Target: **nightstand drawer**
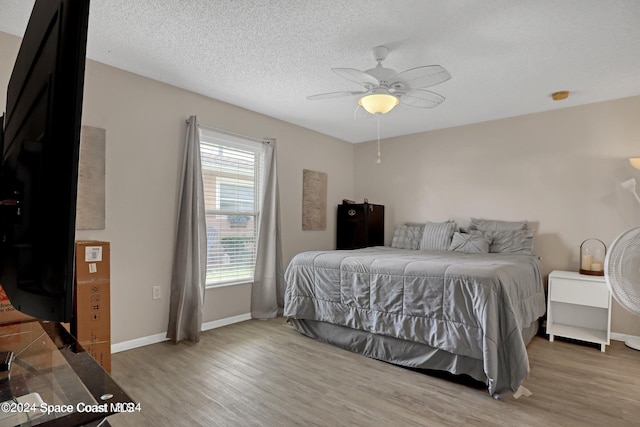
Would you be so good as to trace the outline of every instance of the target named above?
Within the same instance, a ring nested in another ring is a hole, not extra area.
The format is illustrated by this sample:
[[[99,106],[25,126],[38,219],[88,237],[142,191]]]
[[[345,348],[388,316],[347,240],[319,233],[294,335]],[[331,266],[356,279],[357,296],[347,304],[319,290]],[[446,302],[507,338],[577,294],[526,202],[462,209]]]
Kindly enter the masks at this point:
[[[605,308],[609,308],[609,292],[607,286],[596,282],[580,281],[561,278],[553,278],[550,287],[550,300],[557,302],[561,302],[582,305]]]

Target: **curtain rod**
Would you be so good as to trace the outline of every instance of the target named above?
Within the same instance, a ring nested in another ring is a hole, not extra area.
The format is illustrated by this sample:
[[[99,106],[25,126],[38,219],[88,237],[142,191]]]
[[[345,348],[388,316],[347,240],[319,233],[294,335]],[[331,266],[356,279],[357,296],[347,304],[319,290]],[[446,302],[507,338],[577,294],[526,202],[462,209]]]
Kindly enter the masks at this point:
[[[261,138],[263,139],[243,135],[232,132],[222,129],[211,126],[205,125],[198,123],[198,126],[204,129],[222,133],[232,136],[239,137],[245,139],[251,140],[256,142],[265,143],[269,144],[276,140],[273,138]],[[186,122],[188,125],[189,121],[187,118]]]

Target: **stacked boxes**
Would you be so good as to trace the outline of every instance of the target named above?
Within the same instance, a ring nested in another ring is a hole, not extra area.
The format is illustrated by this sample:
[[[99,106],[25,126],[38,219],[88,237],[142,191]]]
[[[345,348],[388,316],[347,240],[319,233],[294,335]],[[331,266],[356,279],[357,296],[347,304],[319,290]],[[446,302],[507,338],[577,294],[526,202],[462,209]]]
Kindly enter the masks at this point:
[[[110,326],[110,242],[94,241],[76,241],[74,310],[75,314],[71,327],[71,332],[80,344],[107,372],[111,372]]]

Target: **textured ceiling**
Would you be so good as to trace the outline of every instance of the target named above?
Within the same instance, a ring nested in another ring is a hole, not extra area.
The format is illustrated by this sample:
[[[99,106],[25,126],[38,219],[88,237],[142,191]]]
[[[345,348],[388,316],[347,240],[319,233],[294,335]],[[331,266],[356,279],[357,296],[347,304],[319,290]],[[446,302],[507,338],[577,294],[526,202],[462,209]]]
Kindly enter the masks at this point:
[[[91,59],[352,142],[376,139],[376,120],[354,120],[355,98],[308,101],[305,96],[326,92],[360,90],[359,86],[332,73],[331,67],[366,69],[374,67],[372,48],[380,44],[392,49],[384,65],[399,71],[423,65],[440,64],[452,74],[452,79],[431,89],[447,98],[443,104],[433,109],[419,109],[401,105],[380,119],[381,138],[390,137],[624,97],[640,95],[640,0],[492,0],[279,0],[91,0],[87,56]],[[0,31],[22,36],[34,1],[30,0],[0,0]],[[569,100],[552,102],[550,93],[560,90],[572,90]]]

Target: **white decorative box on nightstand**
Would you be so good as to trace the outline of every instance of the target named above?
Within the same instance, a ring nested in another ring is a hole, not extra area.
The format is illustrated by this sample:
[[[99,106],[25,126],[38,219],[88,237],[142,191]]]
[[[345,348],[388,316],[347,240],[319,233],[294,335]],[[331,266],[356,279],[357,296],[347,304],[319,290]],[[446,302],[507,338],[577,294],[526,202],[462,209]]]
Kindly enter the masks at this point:
[[[604,276],[590,276],[568,271],[554,271],[549,275],[548,288],[548,298],[546,331],[550,341],[554,341],[554,336],[560,336],[600,344],[602,353],[605,351],[605,346],[610,344],[611,298]]]

